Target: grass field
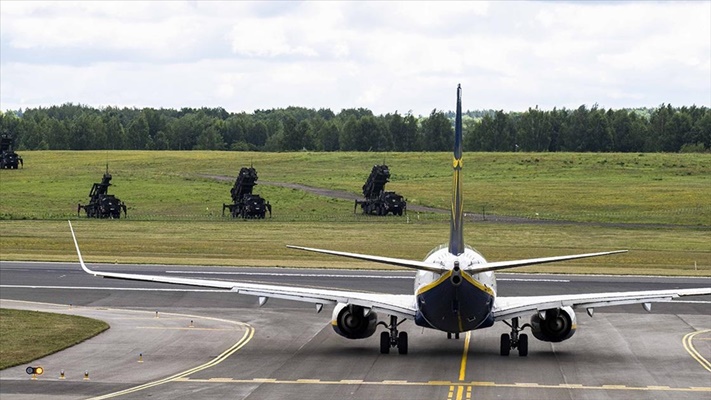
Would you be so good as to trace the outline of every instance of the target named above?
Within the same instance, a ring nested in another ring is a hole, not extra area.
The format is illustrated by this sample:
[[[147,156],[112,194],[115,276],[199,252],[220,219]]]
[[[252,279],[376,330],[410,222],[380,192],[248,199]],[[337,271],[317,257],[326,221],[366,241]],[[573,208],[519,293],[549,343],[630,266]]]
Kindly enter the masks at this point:
[[[23,364],[56,352],[79,343],[96,335],[109,328],[107,324],[101,321],[83,317],[41,312],[6,309],[0,309],[0,370],[17,365]]]
[[[92,183],[100,181],[107,161],[114,178],[109,192],[126,201],[131,219],[208,219],[220,217],[223,203],[230,202],[229,190],[233,183],[201,177],[205,175],[236,176],[240,167],[254,164],[261,181],[290,182],[359,194],[373,164],[388,163],[392,174],[391,181],[386,187],[405,196],[409,203],[448,209],[450,200],[451,180],[451,155],[447,153],[268,153],[194,151],[188,152],[94,151],[72,152],[35,151],[22,153],[26,168],[19,170],[0,170],[0,217],[12,219],[63,219],[76,213],[77,203],[86,203]],[[558,220],[711,226],[711,155],[701,154],[478,153],[468,153],[464,159],[465,212],[480,212],[485,206],[488,213]],[[274,218],[284,221],[305,220],[352,220],[353,203],[349,201],[323,198],[301,191],[259,184],[254,190],[270,201],[274,209]]]
[[[359,193],[373,164],[388,163],[393,174],[387,188],[406,196],[410,204],[449,208],[451,183],[451,155],[447,153],[306,153],[172,152],[36,152],[22,152],[26,169],[0,172],[0,260],[76,261],[66,219],[72,217],[86,259],[90,262],[172,263],[200,265],[246,265],[360,268],[377,266],[285,249],[286,243],[422,260],[430,249],[447,241],[449,227],[447,214],[410,213],[408,218],[354,216],[352,201],[320,197],[303,191],[260,184],[254,189],[273,204],[274,218],[258,221],[221,219],[222,203],[228,202],[232,182],[214,180],[203,175],[236,176],[239,168],[254,163],[262,182],[287,182]],[[629,254],[519,270],[542,272],[586,272],[625,274],[711,275],[711,155],[702,154],[669,154],[477,153],[465,155],[464,173],[465,211],[477,213],[485,206],[487,213],[568,221],[560,224],[507,224],[480,222],[465,224],[465,240],[491,261],[627,248]],[[109,191],[128,203],[130,218],[117,221],[76,218],[76,203],[86,203],[92,183],[100,180],[107,158],[114,178]]]
[[[448,241],[449,223],[440,221],[407,221],[392,217],[389,222],[381,219],[368,223],[299,222],[281,223],[273,221],[140,221],[76,220],[73,224],[86,262],[300,267],[335,268],[376,268],[380,265],[286,249],[286,245],[291,244],[422,260],[429,250]],[[709,230],[701,228],[606,227],[574,224],[549,225],[476,223],[465,224],[465,240],[491,261],[548,256],[617,249],[630,249],[628,254],[516,269],[522,272],[567,272],[616,274],[711,275],[711,250],[709,246]],[[1,221],[0,226],[6,233],[2,238],[2,260],[77,261],[67,221]]]

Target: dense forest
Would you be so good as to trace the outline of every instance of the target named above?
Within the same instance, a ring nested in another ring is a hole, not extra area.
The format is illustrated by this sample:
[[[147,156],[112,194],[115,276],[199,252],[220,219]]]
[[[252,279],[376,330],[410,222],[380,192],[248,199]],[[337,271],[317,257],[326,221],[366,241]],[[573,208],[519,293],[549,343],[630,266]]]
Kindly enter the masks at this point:
[[[318,110],[296,107],[281,109],[257,110],[253,113],[230,113],[221,108],[144,109],[107,107],[99,109],[81,105],[65,105],[0,113],[0,135],[14,137],[16,150],[86,150],[93,149],[172,150],[295,151],[446,151],[452,148],[454,113],[434,110],[426,118],[396,113],[376,116],[368,109],[345,109],[336,114],[328,108]],[[484,111],[468,111],[464,118],[464,150],[474,151],[595,152],[707,152],[711,150],[711,108],[695,106],[677,108],[664,104],[654,109],[616,110],[582,106],[576,109],[528,110],[524,112]]]

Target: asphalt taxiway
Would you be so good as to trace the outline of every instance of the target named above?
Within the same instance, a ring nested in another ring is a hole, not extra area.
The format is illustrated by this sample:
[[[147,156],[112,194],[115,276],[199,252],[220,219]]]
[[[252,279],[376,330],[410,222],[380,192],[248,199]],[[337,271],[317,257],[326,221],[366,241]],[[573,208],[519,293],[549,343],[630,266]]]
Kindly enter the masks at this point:
[[[96,278],[81,271],[77,264],[0,262],[0,306],[83,315],[108,321],[112,329],[79,345],[33,362],[47,371],[35,381],[26,374],[24,365],[0,371],[0,397],[9,399],[147,398],[321,399],[332,398],[367,399],[464,399],[487,398],[547,399],[630,398],[685,399],[711,398],[711,296],[701,296],[665,304],[655,303],[650,314],[637,305],[595,310],[594,318],[578,313],[578,331],[570,340],[554,344],[531,340],[528,357],[498,356],[499,335],[509,330],[504,324],[462,335],[459,340],[447,340],[444,333],[418,328],[410,320],[400,325],[410,336],[409,355],[379,354],[377,335],[363,340],[348,340],[337,335],[330,327],[330,308],[317,315],[312,305],[271,299],[261,308],[254,297],[225,292],[159,284]],[[412,272],[307,270],[162,266],[92,265],[97,270],[159,274],[395,293],[412,293]],[[499,295],[522,295],[702,287],[711,286],[711,278],[676,278],[499,274]]]

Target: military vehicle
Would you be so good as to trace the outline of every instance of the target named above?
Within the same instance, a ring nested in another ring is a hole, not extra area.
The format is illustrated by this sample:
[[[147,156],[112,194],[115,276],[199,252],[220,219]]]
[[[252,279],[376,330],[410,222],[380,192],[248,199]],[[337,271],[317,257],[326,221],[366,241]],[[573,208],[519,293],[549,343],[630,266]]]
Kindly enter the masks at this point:
[[[400,216],[406,212],[406,200],[400,195],[394,192],[390,192],[384,191],[385,184],[389,182],[390,174],[388,166],[383,164],[374,166],[365,184],[363,185],[362,190],[365,200],[355,200],[354,214],[359,204],[363,213],[371,215],[388,215],[389,213]]]
[[[19,165],[24,167],[23,160],[18,154],[14,152],[13,147],[13,139],[7,136],[2,136],[0,139],[0,169],[17,169]]]
[[[240,217],[244,219],[250,218],[263,219],[268,211],[271,218],[272,209],[270,204],[257,194],[253,194],[252,192],[258,178],[256,170],[252,167],[242,167],[231,191],[232,204],[223,204],[223,210],[222,215],[224,216],[226,209],[229,209],[231,216],[234,218]]]
[[[77,211],[78,216],[82,208],[85,210],[87,217],[92,218],[102,218],[119,219],[121,214],[122,209],[125,217],[127,214],[127,209],[125,203],[113,195],[107,193],[112,177],[107,168],[106,172],[103,176],[101,183],[94,183],[89,194],[90,200],[88,205],[78,204]]]

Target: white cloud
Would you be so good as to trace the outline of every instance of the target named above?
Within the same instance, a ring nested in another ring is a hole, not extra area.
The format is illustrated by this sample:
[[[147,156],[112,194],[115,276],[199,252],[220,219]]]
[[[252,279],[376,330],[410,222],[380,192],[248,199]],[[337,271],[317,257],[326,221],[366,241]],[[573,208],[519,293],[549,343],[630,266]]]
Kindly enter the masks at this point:
[[[221,106],[233,112],[293,105],[337,110],[353,107],[367,107],[378,113],[413,110],[417,114],[428,114],[433,109],[453,109],[454,87],[461,82],[464,88],[464,108],[522,110],[532,106],[577,108],[580,104],[598,103],[604,107],[654,106],[662,103],[711,105],[711,2],[560,3],[556,2],[288,2],[1,2],[0,7],[0,109],[54,105],[66,102],[143,107]]]
[[[284,22],[281,18],[266,21],[256,20],[248,20],[236,22],[230,34],[232,45],[232,49],[236,54],[249,56],[270,57],[288,55],[316,56],[317,52],[312,48],[307,45],[292,44]]]

